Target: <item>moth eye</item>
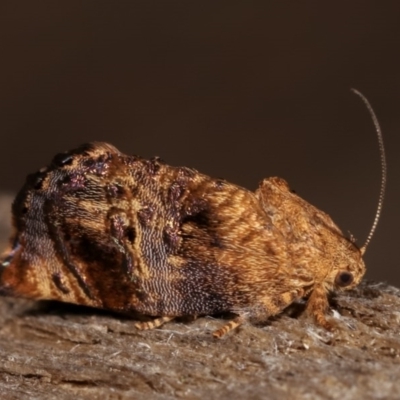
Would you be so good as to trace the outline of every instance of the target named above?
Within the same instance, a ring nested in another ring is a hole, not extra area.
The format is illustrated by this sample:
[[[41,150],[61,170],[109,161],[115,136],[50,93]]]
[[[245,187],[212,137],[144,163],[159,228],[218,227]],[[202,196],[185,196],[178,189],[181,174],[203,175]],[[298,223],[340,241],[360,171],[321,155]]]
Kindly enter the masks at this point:
[[[340,272],[336,275],[335,282],[338,286],[344,287],[348,286],[353,282],[354,278],[353,274],[349,272],[345,271],[344,272]]]

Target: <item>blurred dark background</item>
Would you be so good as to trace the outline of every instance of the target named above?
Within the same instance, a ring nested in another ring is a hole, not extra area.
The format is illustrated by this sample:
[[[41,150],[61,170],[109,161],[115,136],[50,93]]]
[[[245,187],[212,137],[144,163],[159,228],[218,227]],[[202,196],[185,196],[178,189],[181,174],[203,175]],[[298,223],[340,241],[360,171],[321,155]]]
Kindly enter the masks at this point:
[[[400,270],[397,251],[399,233],[400,118],[398,109],[400,97],[400,5],[398,1],[379,2],[370,0],[325,2],[249,1],[190,2],[186,1],[80,1],[50,2],[21,0],[17,2],[3,2],[0,6],[0,147],[0,191],[14,194],[24,182],[26,174],[48,163],[54,154],[92,140],[109,141],[126,153],[149,157],[157,154],[173,165],[188,165],[214,177],[222,177],[253,190],[263,177],[282,176],[304,198],[329,214],[345,233],[351,232],[363,244],[375,215],[381,173],[377,141],[371,119],[360,99],[349,92],[351,87],[357,88],[369,98],[380,120],[385,138],[389,168],[387,195],[380,224],[365,256],[369,278],[400,285]]]

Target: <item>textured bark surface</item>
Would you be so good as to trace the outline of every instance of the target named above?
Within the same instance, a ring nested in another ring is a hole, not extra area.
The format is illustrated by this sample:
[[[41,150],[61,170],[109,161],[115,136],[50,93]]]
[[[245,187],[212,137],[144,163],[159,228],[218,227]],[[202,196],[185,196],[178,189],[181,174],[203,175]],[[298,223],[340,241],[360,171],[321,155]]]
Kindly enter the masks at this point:
[[[260,399],[355,399],[400,399],[400,290],[387,285],[366,282],[354,291],[333,298],[333,318],[340,328],[333,334],[315,326],[307,316],[300,313],[303,304],[295,305],[282,315],[263,326],[246,325],[221,340],[212,339],[210,333],[222,325],[222,320],[208,317],[190,321],[172,322],[157,330],[140,332],[135,329],[133,319],[96,310],[56,303],[27,301],[22,299],[0,298],[0,399],[134,399],[138,398],[155,399],[245,398]],[[9,198],[3,197],[0,203],[0,243],[4,244],[7,231]]]

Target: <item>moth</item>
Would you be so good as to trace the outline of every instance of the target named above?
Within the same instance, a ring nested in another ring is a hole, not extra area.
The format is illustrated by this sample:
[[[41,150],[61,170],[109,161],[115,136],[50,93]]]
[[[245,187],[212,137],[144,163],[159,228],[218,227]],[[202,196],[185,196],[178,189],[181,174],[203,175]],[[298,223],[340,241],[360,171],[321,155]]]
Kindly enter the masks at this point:
[[[363,256],[374,232],[380,215],[386,183],[386,162],[381,131],[372,107],[362,94],[355,91],[365,103],[373,119],[379,141],[382,166],[382,179],[378,209],[374,222],[365,244],[359,248],[354,240],[345,237],[329,216],[295,194],[283,179],[275,177],[263,179],[255,193],[221,179],[214,179],[190,168],[169,166],[156,157],[150,160],[123,154],[110,144],[94,142],[55,156],[48,166],[29,176],[12,204],[13,233],[0,265],[0,292],[4,295],[18,296],[35,299],[49,299],[124,312],[138,312],[156,319],[136,324],[141,329],[155,328],[177,317],[210,315],[228,312],[236,316],[212,334],[218,338],[245,322],[258,323],[280,313],[294,301],[307,298],[306,309],[319,325],[328,329],[334,327],[327,317],[329,309],[328,295],[330,291],[351,289],[358,285],[365,272]]]

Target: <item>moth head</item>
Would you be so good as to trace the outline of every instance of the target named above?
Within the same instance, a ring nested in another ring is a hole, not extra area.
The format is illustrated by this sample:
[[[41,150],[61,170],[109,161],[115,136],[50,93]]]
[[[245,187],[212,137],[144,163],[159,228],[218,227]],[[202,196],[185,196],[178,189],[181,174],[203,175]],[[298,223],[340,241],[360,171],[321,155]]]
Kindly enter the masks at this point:
[[[332,267],[325,281],[329,287],[329,289],[338,290],[349,290],[354,288],[360,283],[365,273],[366,269],[361,251],[353,241],[341,237],[340,244],[337,248],[336,256],[332,259]]]

